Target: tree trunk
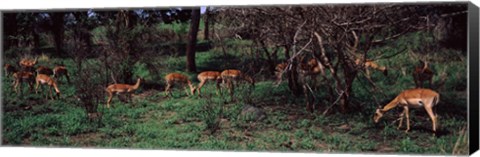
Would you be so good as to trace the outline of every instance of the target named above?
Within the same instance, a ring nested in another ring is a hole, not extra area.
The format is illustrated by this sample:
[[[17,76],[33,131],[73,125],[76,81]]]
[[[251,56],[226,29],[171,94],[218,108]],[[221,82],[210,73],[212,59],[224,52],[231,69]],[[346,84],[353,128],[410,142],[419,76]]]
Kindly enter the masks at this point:
[[[292,67],[291,70],[287,70],[286,73],[286,75],[288,79],[288,85],[290,90],[293,94],[293,95],[297,96],[297,97],[301,95],[302,89],[298,81],[298,72],[296,71],[297,67],[297,65],[294,61],[294,63],[292,63]],[[289,57],[287,59],[291,58],[289,54],[291,46],[289,45],[285,45],[285,55]]]
[[[75,17],[77,22],[79,22],[79,28],[81,29],[82,39],[86,44],[87,48],[87,52],[92,52],[93,48],[93,44],[91,38],[92,36],[90,32],[94,27],[90,25],[89,26],[87,22],[88,20],[88,12],[74,12],[73,14]]]
[[[63,54],[63,47],[64,29],[64,17],[65,13],[63,12],[54,12],[56,13],[52,13],[52,20],[53,22],[52,27],[52,31],[54,39],[57,55],[59,55]]]
[[[209,7],[206,7],[205,17],[204,22],[204,40],[209,40],[209,30],[210,14]]]
[[[260,40],[260,42],[262,49],[264,52],[267,58],[268,68],[269,66],[269,70],[273,76],[274,72],[275,74],[275,65],[271,56],[270,52],[269,52],[267,47],[266,46],[265,42],[262,40]],[[278,50],[273,50],[276,51]]]
[[[343,53],[339,53],[339,57],[343,59],[341,64],[343,65],[344,72],[344,76],[345,86],[343,95],[341,99],[340,105],[341,109],[341,113],[348,113],[349,109],[349,99],[352,95],[351,96],[352,90],[352,86],[353,82],[356,77],[357,73],[357,71],[355,68],[355,66],[348,62],[346,61],[348,60]]]
[[[297,69],[296,71],[298,65],[294,63],[293,65],[292,63],[292,69],[287,72],[288,79],[290,91],[291,90],[295,96],[300,96],[302,92],[302,89],[298,81],[298,74]]]
[[[17,36],[18,34],[17,27],[18,29],[17,22],[17,18],[16,20],[17,13],[4,13],[3,19],[4,23],[4,29],[5,35],[3,41],[5,41],[4,44],[4,51],[9,49],[14,46],[18,45],[18,39],[12,38],[7,38],[10,36]]]
[[[200,8],[196,8],[192,10],[191,23],[188,38],[188,40],[186,52],[187,62],[186,61],[187,71],[192,72],[196,72],[195,57],[195,49],[197,40],[197,36],[199,27],[200,15]]]
[[[34,49],[33,50],[35,54],[39,54],[40,50],[39,51],[40,47],[40,38],[37,26],[38,25],[34,24],[34,27],[32,32],[34,45]]]

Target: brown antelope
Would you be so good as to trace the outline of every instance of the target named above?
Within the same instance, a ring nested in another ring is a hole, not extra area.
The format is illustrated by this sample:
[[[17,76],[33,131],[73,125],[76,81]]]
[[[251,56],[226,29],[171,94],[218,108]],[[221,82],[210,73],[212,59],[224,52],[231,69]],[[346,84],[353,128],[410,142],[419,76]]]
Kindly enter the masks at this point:
[[[276,65],[275,70],[275,74],[276,80],[275,85],[279,85],[282,81],[282,77],[283,73],[286,69],[288,65],[288,63],[286,62],[282,62],[284,63],[280,63]]]
[[[108,108],[110,108],[110,104],[113,98],[113,95],[116,94],[127,94],[127,96],[131,103],[133,92],[139,88],[141,82],[141,78],[138,78],[136,84],[132,85],[128,84],[112,84],[108,86],[107,87],[105,90],[108,94],[107,107]]]
[[[12,75],[18,71],[17,68],[16,69],[13,65],[9,64],[5,64],[4,66],[5,74],[6,77],[10,75]]]
[[[233,69],[228,69],[221,72],[222,84],[226,84],[227,88],[229,88],[231,92],[231,95],[233,95],[234,87],[235,89],[235,84],[242,80],[244,80],[250,83],[253,88],[255,85],[255,80],[249,76],[243,73],[239,70]]]
[[[427,81],[428,81],[430,87],[432,87],[432,84],[434,72],[430,69],[427,62],[420,61],[421,63],[421,65],[420,66],[416,66],[413,72],[413,76],[416,87],[417,88],[422,88],[424,83],[422,82]]]
[[[187,93],[187,89],[186,85],[188,85],[190,88],[190,92],[193,96],[196,89],[196,88],[191,82],[188,77],[188,76],[178,73],[170,73],[165,76],[165,80],[167,84],[166,88],[165,89],[165,96],[172,95],[171,88],[175,86],[176,85],[180,85],[184,86],[184,89],[187,95],[189,95],[188,91]]]
[[[392,101],[382,108],[377,108],[374,117],[374,123],[378,123],[383,114],[389,110],[395,107],[403,107],[403,111],[400,115],[400,123],[397,128],[398,130],[402,126],[403,118],[406,117],[407,119],[407,129],[404,131],[407,132],[410,130],[409,108],[419,108],[423,107],[431,118],[433,131],[436,132],[437,121],[436,116],[432,108],[436,106],[440,100],[439,98],[439,94],[433,90],[420,88],[414,89],[409,89],[402,92],[394,99]]]
[[[222,81],[222,79],[220,75],[220,72],[216,71],[204,71],[197,75],[197,78],[200,82],[198,86],[197,91],[198,95],[201,95],[201,89],[206,82],[210,81],[214,81],[216,84],[217,91],[217,95],[219,94],[220,88],[220,84]]]
[[[21,86],[22,83],[28,83],[29,87],[30,85],[30,90],[32,93],[33,89],[33,84],[35,80],[34,76],[35,75],[31,72],[20,71],[13,74],[13,76],[15,81],[13,86],[16,93],[18,94],[18,90],[21,89],[22,89]]]
[[[68,82],[69,83],[70,83],[69,74],[68,76],[68,71],[65,66],[56,66],[53,70],[53,74],[55,78],[60,79],[61,76],[67,77],[66,78]]]
[[[19,63],[23,71],[33,72],[31,73],[35,72],[34,70],[34,66],[37,62],[37,58],[34,59],[34,60],[26,58],[22,58],[24,59],[21,59]]]
[[[45,66],[40,66],[38,67],[37,67],[36,71],[38,76],[38,74],[44,74],[49,76],[53,75],[53,70]]]
[[[370,78],[370,72],[369,70],[370,68],[373,69],[380,71],[386,76],[388,76],[388,71],[387,67],[378,65],[377,63],[372,60],[368,59],[367,59],[364,64],[364,67],[363,67],[366,72],[367,77]],[[362,59],[358,58],[357,60],[356,58],[355,64],[357,65],[361,65]]]
[[[317,81],[317,77],[320,73],[323,76],[325,76],[325,67],[321,64],[314,58],[312,58],[305,64],[300,64],[300,68],[299,72],[303,75],[306,76],[310,76],[311,80],[313,80],[313,84],[316,88]]]
[[[222,83],[229,82],[237,82],[243,80],[247,81],[248,82],[253,86],[255,86],[255,80],[249,76],[243,73],[239,70],[233,69],[229,69],[221,72]]]
[[[46,95],[47,99],[49,95],[52,100],[54,99],[52,95],[52,87],[54,91],[55,89],[56,95],[56,97],[59,98],[61,93],[60,94],[60,90],[58,88],[56,81],[52,78],[47,75],[43,74],[38,74],[36,77],[36,83],[35,92],[38,93],[38,89],[40,85],[46,85],[48,86],[48,95]],[[43,90],[43,86],[42,87],[42,92]]]

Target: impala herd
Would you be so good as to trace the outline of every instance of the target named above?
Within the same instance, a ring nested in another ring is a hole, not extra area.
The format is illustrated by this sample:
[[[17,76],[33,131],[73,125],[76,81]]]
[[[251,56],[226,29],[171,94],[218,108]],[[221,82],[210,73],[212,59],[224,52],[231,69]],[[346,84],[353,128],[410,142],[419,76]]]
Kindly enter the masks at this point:
[[[389,110],[395,107],[402,107],[403,111],[399,118],[400,122],[397,130],[401,128],[404,117],[407,117],[407,127],[405,132],[410,131],[409,108],[424,108],[431,119],[432,123],[432,130],[436,132],[437,123],[436,116],[432,108],[438,104],[439,100],[439,94],[432,90],[423,88],[423,81],[428,81],[430,86],[432,85],[433,72],[429,67],[427,62],[422,62],[422,66],[416,66],[412,74],[417,88],[405,90],[389,103],[382,108],[377,108],[374,115],[374,122],[378,123],[381,117]],[[24,58],[19,61],[20,68],[19,70],[10,64],[4,64],[5,76],[13,76],[14,79],[13,86],[14,91],[18,94],[22,84],[25,83],[29,85],[31,92],[33,89],[33,83],[36,82],[35,92],[38,93],[38,87],[48,86],[48,93],[45,97],[53,99],[52,90],[56,93],[57,99],[61,93],[58,87],[57,79],[60,79],[63,75],[70,84],[70,80],[67,68],[62,65],[58,65],[51,69],[45,66],[39,66],[35,69],[34,67],[37,62],[37,58],[33,59]],[[226,88],[230,89],[230,93],[233,97],[234,88],[239,81],[245,81],[249,83],[254,87],[256,81],[251,77],[235,69],[227,69],[223,71],[203,71],[196,76],[199,81],[198,87],[195,86],[186,75],[179,73],[169,73],[164,78],[166,83],[165,96],[172,95],[172,87],[182,85],[187,95],[194,95],[196,91],[199,97],[201,94],[201,88],[208,82],[212,82],[216,84],[216,94],[221,93],[221,84],[225,84]],[[325,79],[325,67],[319,63],[317,59],[313,58],[304,63],[300,63],[297,71],[303,76],[311,78],[314,84],[316,84],[316,79],[319,74]],[[138,78],[136,84],[112,84],[104,88],[108,95],[107,108],[110,108],[110,104],[113,98],[114,94],[127,94],[130,101],[135,90],[139,88],[142,79]],[[366,77],[370,77],[370,69],[381,71],[386,76],[388,75],[387,68],[379,65],[372,60],[365,60],[362,69],[366,71]],[[289,62],[285,62],[277,65],[275,68],[276,85],[281,84],[283,73],[291,67]],[[357,66],[361,66],[362,61],[358,59],[354,61]],[[186,90],[189,86],[189,91]]]

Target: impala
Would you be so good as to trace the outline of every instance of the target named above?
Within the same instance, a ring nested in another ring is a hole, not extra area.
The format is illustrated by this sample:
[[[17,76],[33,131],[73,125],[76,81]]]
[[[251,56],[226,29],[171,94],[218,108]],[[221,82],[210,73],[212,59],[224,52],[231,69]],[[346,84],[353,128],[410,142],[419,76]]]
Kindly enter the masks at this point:
[[[43,74],[38,74],[36,77],[36,83],[35,92],[38,93],[38,89],[40,85],[45,85],[49,86],[48,87],[48,95],[46,95],[47,99],[49,95],[52,100],[54,99],[52,95],[52,88],[54,89],[56,93],[56,97],[59,98],[61,93],[60,94],[60,90],[58,89],[56,81],[47,75]],[[43,90],[43,86],[42,86],[42,90]]]
[[[280,63],[276,65],[275,70],[275,74],[276,80],[275,84],[277,85],[281,83],[282,81],[282,77],[283,73],[286,69],[288,65],[288,63],[286,62],[282,63]]]
[[[4,67],[5,72],[5,76],[6,76],[12,75],[17,72],[17,67],[16,69],[13,65],[9,64],[5,64]]]
[[[377,64],[377,63],[372,60],[367,59],[364,64],[364,66],[363,68],[365,69],[367,77],[370,78],[370,72],[369,70],[370,68],[373,69],[380,71],[386,76],[388,76],[388,71],[386,67],[385,66],[381,66]],[[356,65],[360,65],[362,61],[363,60],[359,58],[357,59],[356,59],[355,63]]]
[[[310,76],[310,77],[313,81],[313,83],[316,87],[317,78],[318,74],[322,74],[322,76],[325,76],[325,69],[323,65],[318,62],[315,58],[311,58],[306,64],[300,64],[300,68],[299,72],[304,75],[306,76]]]
[[[167,84],[166,88],[165,89],[165,96],[172,95],[171,88],[175,86],[176,85],[180,85],[184,86],[184,89],[187,95],[189,95],[188,91],[187,93],[187,89],[186,85],[188,85],[190,88],[190,92],[193,96],[196,89],[196,88],[191,82],[188,77],[188,76],[178,73],[170,73],[165,76],[165,80]]]
[[[44,74],[49,76],[53,75],[53,70],[45,66],[40,66],[38,67],[37,67],[36,71],[38,76],[38,74]]]
[[[422,88],[424,83],[422,82],[427,81],[428,81],[430,88],[432,85],[433,77],[434,73],[429,67],[427,62],[423,62],[421,61],[420,60],[421,64],[420,66],[416,66],[413,72],[413,76],[416,87],[417,88]]]
[[[243,73],[239,70],[233,69],[228,69],[221,72],[222,84],[225,84],[226,82],[227,88],[229,88],[231,90],[231,94],[233,94],[234,87],[236,83],[242,80],[244,80],[250,83],[254,88],[255,84],[255,80],[249,76]]]
[[[33,91],[33,84],[35,80],[34,75],[32,72],[28,72],[20,71],[13,74],[13,76],[15,81],[13,86],[16,93],[18,93],[18,89],[21,89],[21,84],[24,83],[28,83],[30,87],[30,91]]]
[[[239,70],[233,69],[229,69],[221,72],[222,83],[229,82],[237,82],[243,80],[247,81],[248,82],[253,86],[255,86],[255,80],[249,76],[245,74],[244,74]]]
[[[108,108],[110,108],[110,104],[113,98],[114,93],[115,94],[119,95],[120,94],[127,94],[128,99],[131,101],[132,99],[133,92],[139,88],[141,82],[141,78],[138,78],[136,83],[134,85],[126,84],[112,84],[108,86],[107,87],[105,90],[108,94],[107,107]]]
[[[23,70],[26,71],[30,72],[34,72],[34,68],[33,68],[34,66],[37,62],[37,58],[34,59],[34,60],[26,58],[23,58],[19,63]]]
[[[61,76],[67,77],[66,78],[68,82],[69,83],[70,83],[69,74],[68,76],[68,71],[65,66],[56,66],[53,70],[53,74],[55,78],[60,79],[60,75]]]
[[[220,84],[222,80],[221,75],[220,77],[220,72],[216,71],[204,71],[197,75],[197,78],[200,82],[198,86],[197,91],[198,95],[201,95],[201,89],[206,82],[210,81],[214,81],[216,84],[217,91],[217,95],[220,93],[218,93],[220,90]]]
[[[383,114],[389,110],[395,107],[403,107],[403,111],[400,115],[400,123],[397,128],[398,130],[402,126],[403,118],[406,117],[407,119],[407,129],[404,131],[407,132],[410,130],[409,108],[419,108],[423,107],[431,118],[433,131],[436,132],[437,121],[436,118],[436,113],[433,112],[432,108],[438,104],[439,100],[439,94],[433,90],[427,89],[418,88],[416,89],[409,89],[402,92],[394,99],[392,101],[382,108],[377,108],[374,117],[374,123],[378,123]]]

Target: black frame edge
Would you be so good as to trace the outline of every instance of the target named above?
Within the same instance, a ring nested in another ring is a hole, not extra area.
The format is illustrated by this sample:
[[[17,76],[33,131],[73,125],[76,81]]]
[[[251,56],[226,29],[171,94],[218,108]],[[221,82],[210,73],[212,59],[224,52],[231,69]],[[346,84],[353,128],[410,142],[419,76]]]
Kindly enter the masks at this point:
[[[469,153],[472,154],[479,149],[479,87],[479,34],[479,10],[477,6],[471,2],[470,2],[468,6],[468,36],[469,44],[468,42],[469,60],[469,97],[469,134],[470,138],[469,143]]]

